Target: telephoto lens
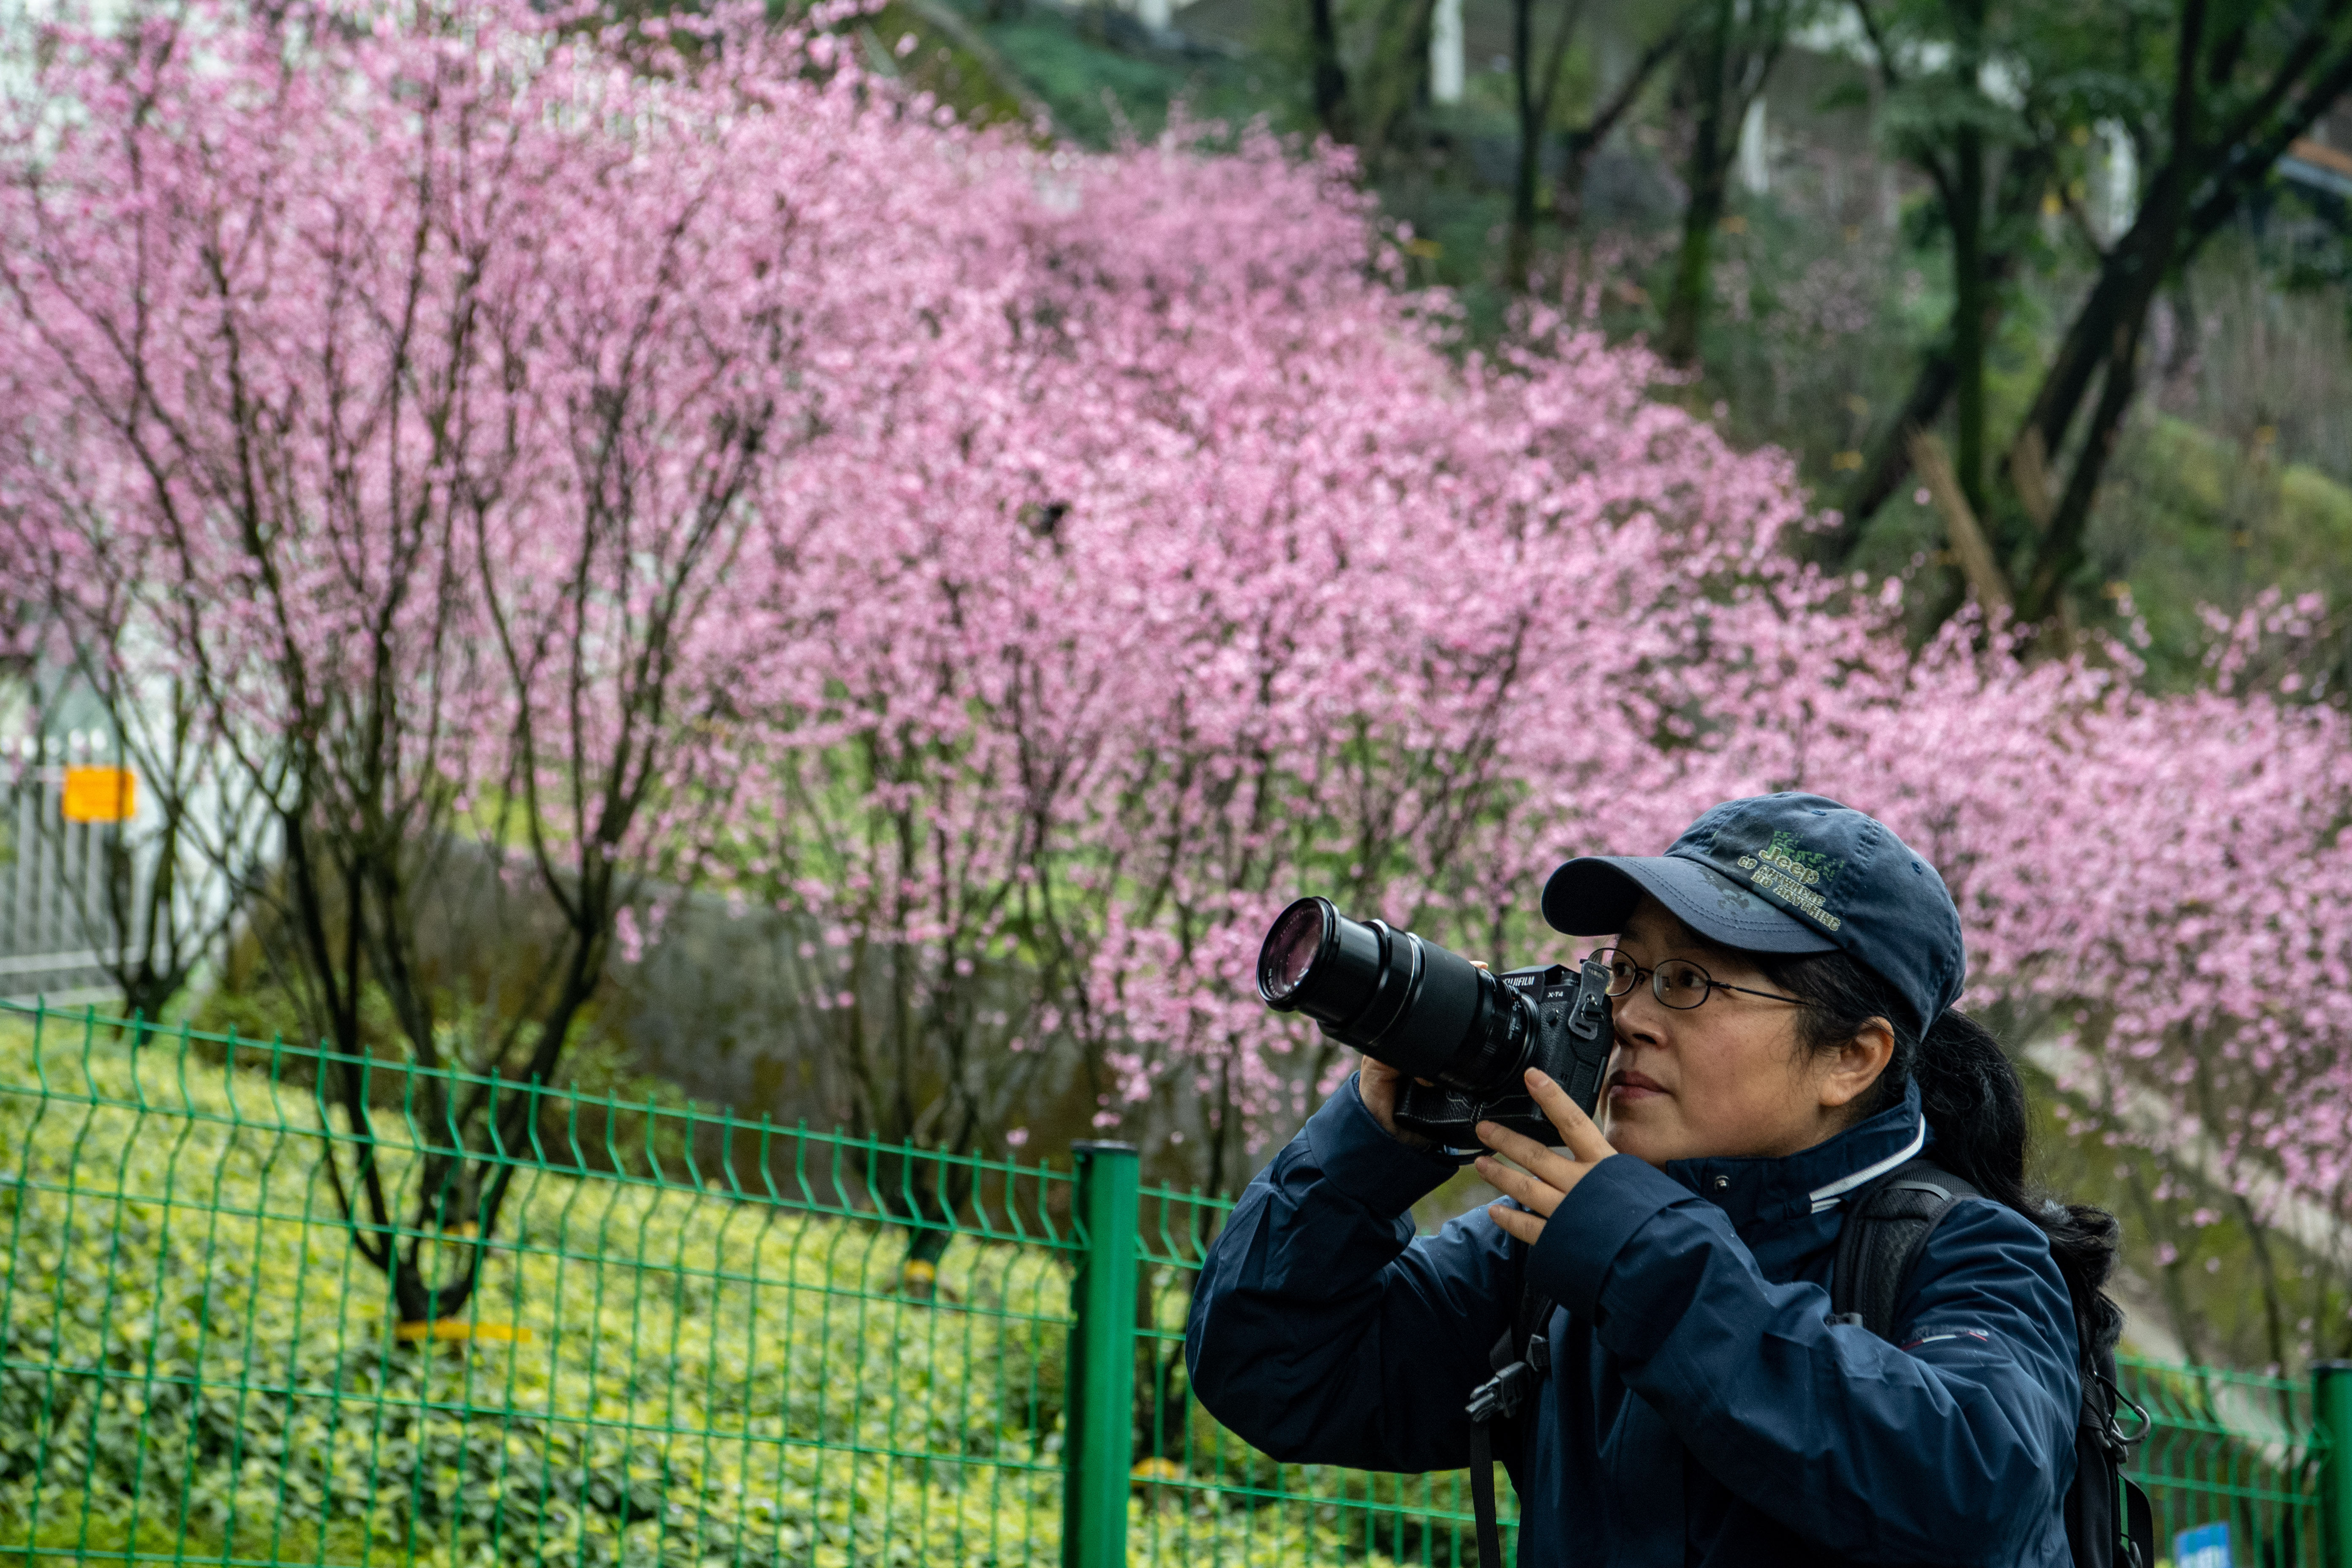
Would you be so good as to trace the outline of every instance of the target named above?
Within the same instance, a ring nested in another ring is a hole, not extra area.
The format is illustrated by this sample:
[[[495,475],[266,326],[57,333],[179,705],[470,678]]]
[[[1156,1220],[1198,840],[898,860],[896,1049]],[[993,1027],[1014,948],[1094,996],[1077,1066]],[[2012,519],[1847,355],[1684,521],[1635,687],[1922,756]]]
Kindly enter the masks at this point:
[[[1328,900],[1313,896],[1292,903],[1276,918],[1262,947],[1256,974],[1261,997],[1276,1011],[1304,1013],[1329,1037],[1413,1077],[1474,1092],[1517,1089],[1536,1045],[1535,1007],[1529,1000],[1465,958],[1380,921],[1358,921],[1340,914]]]

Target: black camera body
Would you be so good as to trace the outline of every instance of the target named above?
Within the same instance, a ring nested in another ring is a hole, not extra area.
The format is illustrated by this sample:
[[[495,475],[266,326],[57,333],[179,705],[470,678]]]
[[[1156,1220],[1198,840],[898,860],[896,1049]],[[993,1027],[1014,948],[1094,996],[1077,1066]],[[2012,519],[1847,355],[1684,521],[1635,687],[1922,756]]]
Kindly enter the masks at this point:
[[[1577,968],[1556,964],[1505,972],[1493,977],[1530,1005],[1532,1039],[1526,1065],[1545,1071],[1590,1116],[1593,1116],[1613,1039],[1607,973],[1595,963]],[[1484,1152],[1472,1130],[1480,1120],[1496,1122],[1548,1145],[1559,1145],[1559,1135],[1515,1074],[1508,1082],[1476,1090],[1450,1087],[1442,1077],[1425,1083],[1408,1078],[1400,1082],[1395,1114],[1396,1123],[1432,1138],[1450,1152]]]
[[[1525,1089],[1523,1072],[1533,1067],[1550,1076],[1589,1115],[1594,1112],[1614,1037],[1606,971],[1596,963],[1525,968],[1496,974],[1407,931],[1346,918],[1327,900],[1310,897],[1293,903],[1276,918],[1260,951],[1257,978],[1261,997],[1278,1011],[1303,1011],[1329,1037],[1402,1072],[1395,1115],[1398,1126],[1429,1137],[1448,1154],[1464,1161],[1484,1152],[1474,1131],[1480,1121],[1494,1121],[1550,1146],[1560,1137]]]

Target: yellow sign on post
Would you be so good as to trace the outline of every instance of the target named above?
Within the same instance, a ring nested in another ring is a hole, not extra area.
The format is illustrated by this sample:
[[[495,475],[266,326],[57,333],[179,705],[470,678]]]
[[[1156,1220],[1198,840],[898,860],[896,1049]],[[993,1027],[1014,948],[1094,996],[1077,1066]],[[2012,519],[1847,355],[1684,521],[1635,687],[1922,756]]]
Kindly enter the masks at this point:
[[[120,823],[129,820],[135,811],[135,774],[128,769],[107,766],[70,766],[65,769],[61,812],[66,822],[79,824]]]

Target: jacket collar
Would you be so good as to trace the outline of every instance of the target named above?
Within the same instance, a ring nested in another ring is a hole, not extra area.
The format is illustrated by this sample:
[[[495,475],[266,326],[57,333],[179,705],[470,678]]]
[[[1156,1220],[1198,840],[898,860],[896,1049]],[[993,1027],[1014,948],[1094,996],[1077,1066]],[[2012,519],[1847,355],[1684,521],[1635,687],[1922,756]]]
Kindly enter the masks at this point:
[[[1738,1229],[1753,1224],[1777,1225],[1836,1209],[1844,1198],[1923,1152],[1930,1141],[1916,1083],[1907,1083],[1901,1101],[1814,1147],[1783,1158],[1697,1159],[1669,1162],[1664,1173],[1688,1189],[1722,1207]]]

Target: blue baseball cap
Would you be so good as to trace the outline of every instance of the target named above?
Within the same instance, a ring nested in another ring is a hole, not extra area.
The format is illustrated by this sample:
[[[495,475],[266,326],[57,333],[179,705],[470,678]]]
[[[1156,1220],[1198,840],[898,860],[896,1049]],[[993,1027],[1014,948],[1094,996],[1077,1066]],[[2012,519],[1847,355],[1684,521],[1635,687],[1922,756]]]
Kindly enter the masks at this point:
[[[1699,935],[1731,949],[1780,955],[1843,951],[1892,984],[1912,1007],[1914,1016],[1897,1021],[1921,1032],[1959,996],[1965,979],[1965,952],[1957,906],[1936,869],[1875,818],[1816,795],[1781,793],[1724,802],[1705,813],[1660,857],[1582,856],[1559,866],[1546,884],[1541,906],[1549,924],[1569,935],[1614,934],[1645,891]]]

